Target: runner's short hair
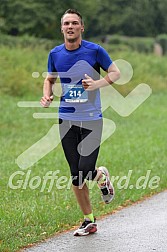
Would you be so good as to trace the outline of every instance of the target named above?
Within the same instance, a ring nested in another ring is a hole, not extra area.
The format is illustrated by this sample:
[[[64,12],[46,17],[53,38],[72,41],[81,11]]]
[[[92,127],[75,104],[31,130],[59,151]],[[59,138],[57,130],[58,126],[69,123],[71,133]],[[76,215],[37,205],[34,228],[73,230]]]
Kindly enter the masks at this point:
[[[62,21],[65,14],[74,14],[78,15],[79,19],[80,18],[82,26],[84,24],[82,16],[80,12],[75,9],[69,9],[65,11],[61,18],[61,23],[62,25]]]

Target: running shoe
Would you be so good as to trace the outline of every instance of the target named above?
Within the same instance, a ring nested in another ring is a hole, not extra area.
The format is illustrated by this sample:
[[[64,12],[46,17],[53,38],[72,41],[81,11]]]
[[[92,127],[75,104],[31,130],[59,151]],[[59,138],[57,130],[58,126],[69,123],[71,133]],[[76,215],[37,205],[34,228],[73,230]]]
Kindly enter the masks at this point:
[[[104,182],[100,183],[97,183],[102,193],[102,195],[101,195],[103,200],[106,204],[110,203],[113,200],[114,196],[114,188],[111,182],[109,177],[109,173],[106,167],[100,166],[102,167],[97,168],[105,175],[105,179]]]
[[[84,221],[80,227],[74,232],[74,236],[85,236],[96,232],[97,230],[97,225],[94,220],[94,222],[88,220],[84,220]]]

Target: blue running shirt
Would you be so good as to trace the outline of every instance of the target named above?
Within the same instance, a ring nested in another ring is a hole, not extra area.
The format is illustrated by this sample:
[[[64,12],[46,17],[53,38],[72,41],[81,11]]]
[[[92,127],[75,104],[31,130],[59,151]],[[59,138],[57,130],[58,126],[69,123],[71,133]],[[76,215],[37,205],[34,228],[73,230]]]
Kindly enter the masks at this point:
[[[48,59],[48,72],[51,74],[58,74],[60,78],[62,89],[62,95],[60,100],[59,115],[60,118],[65,120],[82,121],[99,120],[102,116],[101,110],[100,93],[99,89],[92,91],[86,91],[82,86],[82,80],[85,79],[85,74],[87,74],[96,81],[100,78],[100,67],[106,72],[112,62],[106,50],[97,44],[83,40],[80,47],[75,50],[67,50],[64,44],[57,46],[50,51]]]

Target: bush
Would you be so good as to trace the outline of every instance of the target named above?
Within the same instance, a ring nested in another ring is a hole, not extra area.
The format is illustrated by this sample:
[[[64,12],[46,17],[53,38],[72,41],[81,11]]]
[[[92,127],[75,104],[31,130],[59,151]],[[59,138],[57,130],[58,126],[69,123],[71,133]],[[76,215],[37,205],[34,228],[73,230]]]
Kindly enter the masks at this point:
[[[137,51],[141,53],[151,53],[153,52],[154,44],[154,40],[153,38],[137,37],[129,37],[117,35],[106,36],[106,40],[111,46],[116,45],[117,45],[119,49],[121,44],[122,45],[129,47],[129,49],[131,49]]]
[[[39,46],[44,49],[48,50],[56,46],[57,45],[62,43],[62,41],[60,40],[51,40],[43,38],[37,38],[26,35],[19,37],[15,36],[11,36],[3,34],[0,34],[0,45],[3,45],[11,47],[17,47],[26,48],[28,47],[33,49],[34,48],[38,48]]]
[[[138,38],[134,37],[136,38],[129,38],[127,41],[127,45],[128,45],[134,50],[139,51],[137,52],[151,53],[153,52],[154,44],[154,39],[152,38],[142,38],[136,37]]]
[[[162,35],[158,35],[156,39],[156,42],[160,44],[162,48],[164,56],[166,53],[167,55],[167,34],[160,34]]]
[[[112,54],[114,52],[119,52],[117,51],[122,52],[126,52],[130,51],[130,50],[129,46],[128,46],[124,44],[119,44],[115,45],[117,44],[111,44],[113,45],[108,44],[104,43],[106,44],[103,44],[103,46],[109,54]]]

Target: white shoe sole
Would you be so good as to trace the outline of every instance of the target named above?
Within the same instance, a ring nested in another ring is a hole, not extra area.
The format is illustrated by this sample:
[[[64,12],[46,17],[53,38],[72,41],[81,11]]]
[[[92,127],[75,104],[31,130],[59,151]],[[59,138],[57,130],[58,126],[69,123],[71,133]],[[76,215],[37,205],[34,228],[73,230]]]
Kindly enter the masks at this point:
[[[102,197],[101,195],[103,201],[107,204],[109,204],[114,198],[115,193],[114,190],[113,184],[111,182],[109,177],[109,173],[106,167],[102,166],[98,168],[103,174],[105,174],[108,180],[109,181],[113,191],[113,194],[103,195],[102,193]]]
[[[97,224],[95,223],[91,223],[89,224],[88,224],[86,228],[82,229],[79,229],[75,231],[73,235],[76,236],[85,236],[96,232],[97,230]]]

